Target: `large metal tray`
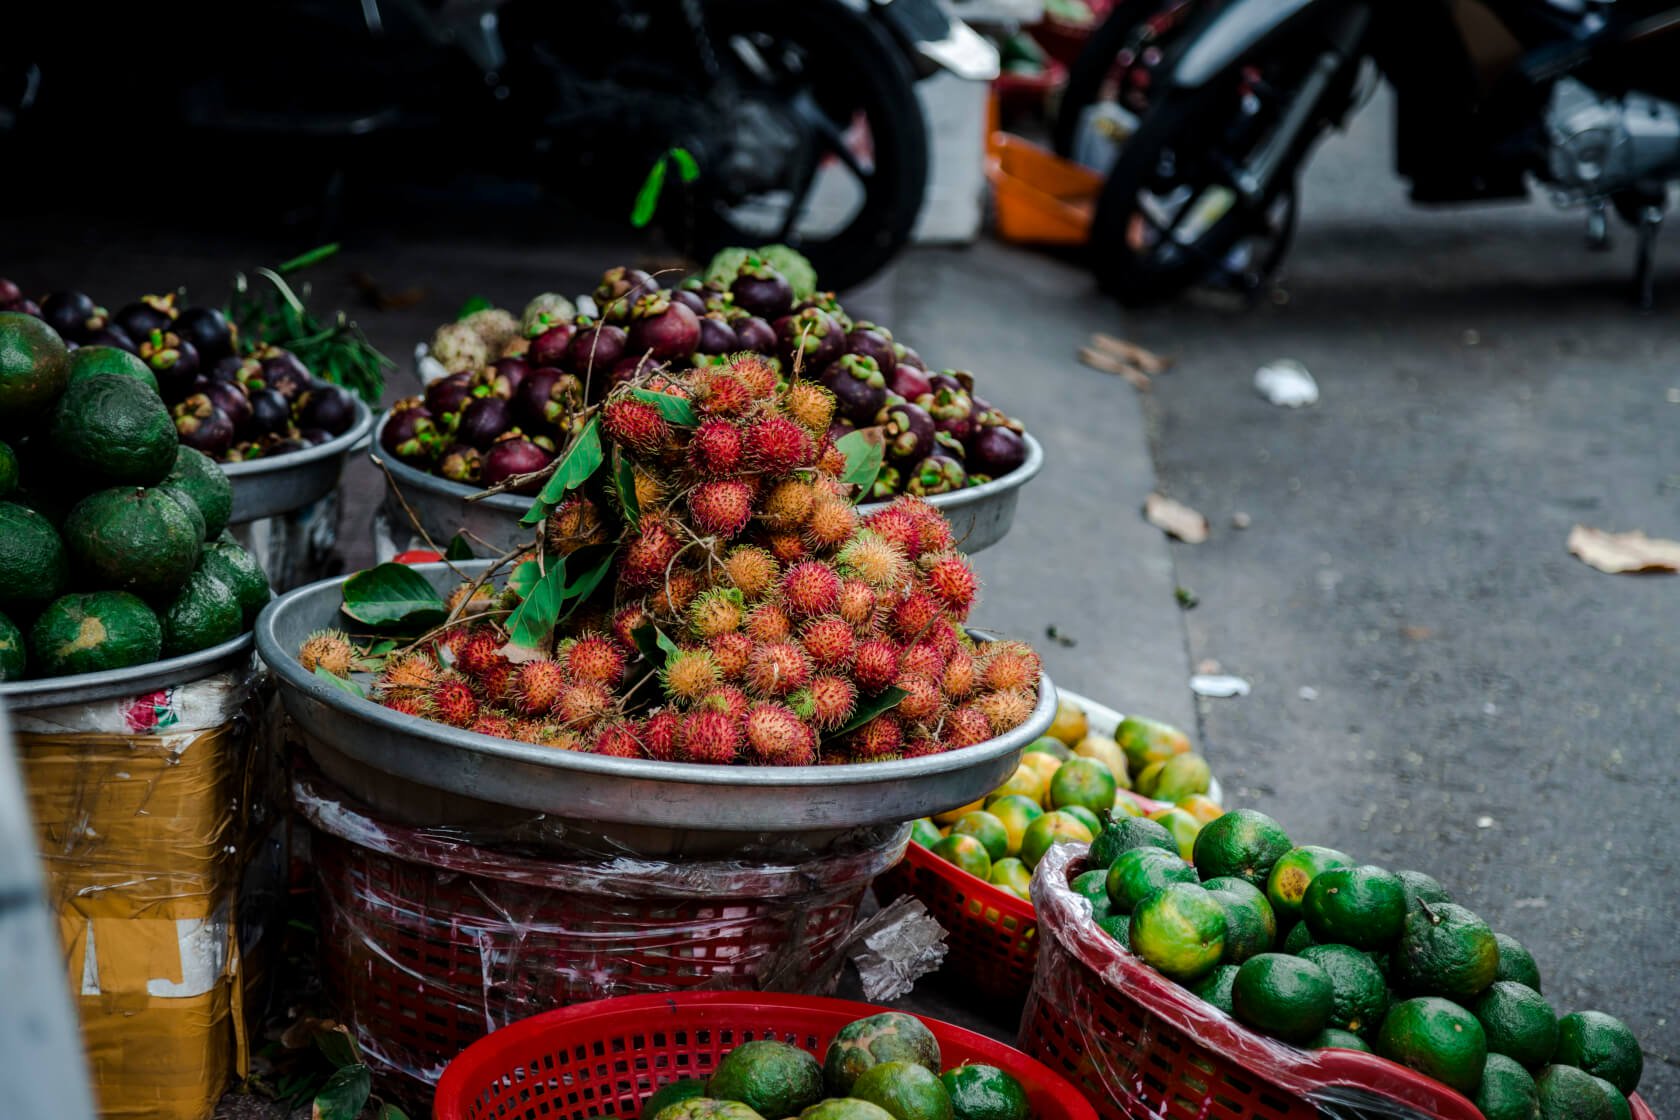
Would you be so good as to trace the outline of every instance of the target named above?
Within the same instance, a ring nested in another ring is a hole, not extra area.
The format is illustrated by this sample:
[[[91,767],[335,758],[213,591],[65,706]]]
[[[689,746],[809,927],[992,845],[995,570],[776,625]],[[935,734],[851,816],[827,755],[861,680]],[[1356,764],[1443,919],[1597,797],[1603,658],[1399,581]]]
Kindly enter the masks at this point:
[[[590,835],[647,855],[724,849],[766,834],[801,833],[813,842],[859,827],[910,820],[978,799],[1012,773],[1025,746],[1045,732],[1055,714],[1056,690],[1046,677],[1032,718],[1004,737],[928,758],[853,765],[798,767],[732,767],[601,757],[488,737],[398,713],[349,693],[301,668],[294,654],[300,643],[314,630],[340,624],[343,577],[307,586],[273,601],[256,622],[257,650],[276,675],[283,703],[301,731],[307,747],[327,776],[370,805],[414,825],[468,825],[508,820],[510,807],[575,821]],[[441,591],[457,578],[446,564],[416,566]],[[482,570],[481,562],[461,566],[463,571]]]
[[[532,499],[503,493],[473,503],[466,500],[477,488],[423,472],[385,455],[378,440],[390,413],[380,419],[370,453],[375,462],[384,464],[425,533],[441,549],[459,532],[466,531],[477,552],[493,547],[497,556],[532,540],[533,528],[518,523]],[[1008,533],[1013,521],[1021,487],[1041,470],[1044,458],[1042,446],[1029,434],[1024,436],[1029,454],[1021,467],[1000,479],[926,499],[944,513],[963,552],[973,554],[999,542]],[[400,500],[387,488],[384,511],[400,540],[410,522]],[[884,503],[866,503],[859,508],[867,511]]]
[[[353,398],[357,418],[349,430],[325,443],[284,455],[242,462],[221,464],[233,488],[233,503],[230,524],[243,524],[304,508],[336,488],[346,460],[359,443],[367,437],[376,419],[372,411],[360,398]]]
[[[194,681],[249,663],[254,636],[249,631],[236,639],[187,655],[111,671],[0,683],[0,705],[12,711],[58,707],[144,694],[173,685]]]

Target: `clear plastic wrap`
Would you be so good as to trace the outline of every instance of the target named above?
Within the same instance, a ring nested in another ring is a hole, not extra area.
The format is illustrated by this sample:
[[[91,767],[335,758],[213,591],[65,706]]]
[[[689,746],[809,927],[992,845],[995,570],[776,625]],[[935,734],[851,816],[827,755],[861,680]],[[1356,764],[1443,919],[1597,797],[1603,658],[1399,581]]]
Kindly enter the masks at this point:
[[[540,1011],[610,996],[695,989],[757,989],[819,995],[833,989],[864,893],[875,876],[903,856],[909,826],[862,830],[841,847],[795,862],[698,861],[662,862],[627,857],[561,860],[479,845],[503,838],[383,823],[319,777],[302,776],[293,783],[294,803],[311,827],[328,989],[370,1060],[406,1079],[409,1095],[429,1093],[446,1063],[477,1037]],[[875,955],[888,948],[895,934],[875,929]],[[906,939],[918,938],[915,926],[903,926]]]
[[[1067,1076],[1093,1101],[1104,1120],[1216,1115],[1225,1120],[1276,1120],[1325,1117],[1340,1120],[1481,1120],[1481,1113],[1461,1094],[1386,1059],[1350,1050],[1302,1050],[1258,1034],[1156,972],[1096,926],[1089,903],[1067,884],[1083,867],[1086,845],[1066,844],[1052,847],[1035,870],[1031,891],[1039,922],[1039,965],[1021,1022],[1019,1048]]]

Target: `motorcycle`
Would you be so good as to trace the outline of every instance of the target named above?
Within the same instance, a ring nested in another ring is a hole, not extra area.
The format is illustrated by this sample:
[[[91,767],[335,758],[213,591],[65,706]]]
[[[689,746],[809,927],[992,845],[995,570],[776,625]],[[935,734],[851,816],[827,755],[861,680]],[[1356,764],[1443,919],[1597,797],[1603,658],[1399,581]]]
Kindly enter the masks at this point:
[[[199,0],[186,5],[103,5],[96,20],[70,6],[28,5],[0,38],[0,148],[21,162],[29,151],[74,159],[115,139],[138,157],[137,175],[185,178],[201,169],[225,169],[230,187],[243,194],[284,161],[325,172],[330,207],[350,180],[391,175],[444,179],[464,172],[527,179],[622,221],[655,166],[675,157],[656,215],[676,246],[699,258],[725,245],[785,242],[805,252],[827,284],[849,287],[876,273],[906,243],[923,202],[929,147],[914,83],[944,68],[974,81],[996,76],[996,50],[931,0],[800,0],[607,0],[585,6],[530,0],[260,0],[228,6]],[[260,148],[264,175],[236,174]]]
[[[1611,210],[1637,230],[1635,290],[1642,307],[1653,302],[1653,256],[1671,185],[1680,180],[1680,73],[1672,64],[1680,44],[1680,5],[1664,0],[1233,0],[1203,9],[1148,73],[1149,106],[1113,161],[1094,218],[1090,244],[1099,282],[1128,305],[1164,302],[1196,283],[1257,293],[1282,261],[1295,226],[1298,177],[1319,138],[1358,110],[1372,70],[1395,88],[1397,168],[1418,204],[1527,199],[1531,177],[1560,205],[1585,208],[1590,245],[1606,247]]]

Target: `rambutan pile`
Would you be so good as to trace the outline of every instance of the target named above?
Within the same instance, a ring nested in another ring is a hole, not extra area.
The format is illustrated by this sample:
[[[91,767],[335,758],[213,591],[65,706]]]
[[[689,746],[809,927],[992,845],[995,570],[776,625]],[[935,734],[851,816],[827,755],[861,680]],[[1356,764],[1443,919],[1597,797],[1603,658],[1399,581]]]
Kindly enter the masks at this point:
[[[555,507],[546,532],[550,554],[617,537],[608,577],[560,630],[552,650],[515,650],[496,621],[453,629],[387,663],[374,696],[393,709],[523,741],[614,756],[716,764],[800,765],[882,761],[962,748],[1008,732],[1029,718],[1038,698],[1039,658],[1022,642],[975,643],[964,629],[979,582],[938,509],[908,495],[863,517],[845,475],[847,458],[828,438],[833,400],[827,389],[795,376],[790,386],[762,356],[742,355],[717,364],[615,389],[600,410],[602,443],[612,468]],[[633,500],[617,495],[619,481],[634,485]],[[674,408],[647,390],[687,402]]]

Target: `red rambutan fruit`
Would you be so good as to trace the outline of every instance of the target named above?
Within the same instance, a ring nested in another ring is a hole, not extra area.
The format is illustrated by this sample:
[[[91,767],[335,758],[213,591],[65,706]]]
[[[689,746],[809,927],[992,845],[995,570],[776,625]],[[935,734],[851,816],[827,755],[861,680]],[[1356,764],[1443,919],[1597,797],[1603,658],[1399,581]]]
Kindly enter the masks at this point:
[[[701,421],[694,431],[687,446],[688,455],[697,473],[704,478],[725,478],[739,473],[744,467],[744,442],[740,430],[730,421],[717,417],[711,417]]]
[[[593,736],[589,749],[593,753],[604,756],[622,758],[640,758],[645,756],[639,733],[640,727],[635,720],[621,720],[608,723],[598,729]]]
[[[757,761],[771,765],[808,765],[816,760],[816,733],[794,712],[781,704],[759,703],[749,709],[743,722],[749,751]]]
[[[612,704],[612,697],[608,689],[597,683],[587,682],[575,682],[563,688],[553,711],[566,726],[576,729],[585,729],[592,726],[605,716]]]
[[[900,700],[896,710],[905,718],[914,721],[933,720],[945,705],[945,698],[940,688],[933,679],[919,674],[902,674],[895,684],[907,694]]]
[[[456,668],[470,676],[477,677],[504,659],[501,650],[504,641],[494,628],[487,626],[475,626],[456,652]]]
[[[985,692],[965,705],[985,715],[993,735],[1002,735],[1018,726],[1030,717],[1035,705],[1035,697],[1026,691],[1010,689]]]
[[[816,491],[810,482],[802,478],[794,477],[781,480],[771,487],[766,494],[759,510],[759,518],[772,529],[785,530],[796,529],[804,525],[809,518],[816,495]]]
[[[389,709],[402,714],[425,718],[428,714],[428,705],[421,695],[407,691],[385,695],[380,702]]]
[[[895,502],[865,518],[864,526],[898,546],[908,559],[913,560],[919,555],[921,546],[921,535],[918,523],[899,503]]]
[[[696,598],[705,588],[705,581],[699,572],[688,568],[673,568],[657,588],[648,601],[655,615],[664,618],[673,618],[684,614]]]
[[[802,561],[785,570],[780,582],[782,598],[790,614],[796,617],[808,618],[831,612],[837,607],[842,580],[834,570],[819,561]]]
[[[498,703],[508,699],[515,679],[517,667],[505,658],[501,658],[473,678],[475,689],[482,698],[489,702]]]
[[[643,723],[641,740],[648,757],[661,761],[676,760],[682,719],[682,715],[673,709],[666,709],[648,717]]]
[[[914,590],[902,597],[893,609],[890,618],[891,629],[904,640],[913,641],[926,635],[930,629],[942,616],[942,607],[938,599],[924,591]]]
[[[857,639],[852,627],[839,615],[826,615],[807,623],[800,632],[800,643],[818,669],[837,670],[849,669],[857,649]]]
[[[668,657],[661,672],[661,682],[667,697],[692,703],[702,699],[720,683],[721,673],[713,655],[707,649],[682,649]]]
[[[622,682],[626,659],[625,655],[614,641],[599,634],[586,634],[571,644],[565,654],[565,666],[568,677],[572,682],[598,684],[608,689],[616,688]]]
[[[900,752],[901,756],[906,759],[920,758],[942,753],[946,749],[937,739],[925,733],[918,733],[909,736]]]
[[[896,753],[904,742],[904,728],[902,720],[890,713],[883,713],[872,718],[847,736],[847,743],[853,754],[861,760],[880,760],[884,756]]]
[[[699,709],[683,717],[678,744],[678,757],[686,761],[697,763],[725,765],[734,761],[738,755],[742,734],[741,722],[724,713]]]
[[[668,567],[680,548],[679,540],[666,525],[657,519],[644,517],[641,522],[638,533],[626,543],[620,565],[620,579],[627,587],[642,588],[653,586],[663,579]]]
[[[787,641],[775,642],[762,642],[756,646],[750,658],[744,678],[748,688],[757,695],[764,697],[784,696],[803,688],[810,680],[813,672],[811,660],[799,645]]]
[[[1022,642],[1001,640],[985,645],[980,665],[979,682],[989,690],[1035,690],[1039,679],[1041,666],[1039,656]]]
[[[715,416],[739,416],[745,414],[753,405],[757,395],[746,380],[736,375],[725,367],[700,370],[696,380],[697,393],[696,404],[701,412]]]
[[[836,400],[833,393],[815,382],[801,379],[791,384],[782,398],[783,406],[789,416],[814,435],[820,436],[826,433],[833,418],[836,406]]]
[[[601,409],[602,428],[613,441],[645,456],[657,455],[666,447],[672,436],[671,427],[655,405],[629,396],[621,396],[608,401]]]
[[[940,677],[941,686],[946,696],[954,700],[963,700],[973,693],[978,684],[977,664],[973,655],[966,649],[959,648],[947,657],[944,669]]]
[[[764,602],[751,610],[745,619],[744,633],[757,642],[786,642],[792,635],[792,624],[786,610],[778,601]]]
[[[747,482],[736,480],[703,482],[690,493],[688,503],[691,519],[696,529],[702,534],[729,539],[742,531],[752,517],[753,487]]]
[[[901,587],[909,577],[910,566],[902,548],[873,531],[865,530],[856,533],[837,554],[837,560],[843,572],[878,589]]]
[[[853,676],[861,690],[867,693],[879,692],[893,684],[899,674],[900,651],[898,646],[887,640],[877,638],[863,641],[859,644],[854,662]]]
[[[854,507],[848,502],[822,493],[813,503],[803,528],[803,534],[806,542],[813,550],[822,551],[839,547],[851,539],[857,530],[859,519]]]
[[[627,655],[637,651],[633,635],[635,630],[651,622],[652,618],[644,603],[636,602],[619,607],[611,616],[610,628],[615,644]]]
[[[874,589],[864,581],[856,579],[845,579],[842,583],[837,609],[840,616],[854,627],[866,627],[872,623],[876,615],[877,607]]]
[[[711,589],[698,596],[688,609],[689,628],[696,637],[708,638],[738,630],[743,622],[745,613],[742,592],[732,587]]]
[[[856,708],[857,689],[849,679],[835,675],[821,675],[814,678],[808,687],[789,698],[793,708],[800,717],[821,729],[830,730],[840,727],[851,717]]]
[[[978,579],[967,561],[954,552],[937,556],[931,562],[924,556],[922,563],[925,585],[932,591],[951,613],[959,619],[966,619],[973,605],[978,589]]]
[[[746,385],[754,397],[761,400],[770,398],[776,391],[780,376],[775,366],[765,357],[755,352],[747,351],[731,356],[722,366]]]
[[[377,682],[380,689],[387,692],[394,692],[429,688],[437,682],[441,670],[436,660],[427,652],[416,650],[399,656],[389,661]]]
[[[816,445],[811,432],[796,421],[777,415],[769,415],[758,420],[745,433],[747,459],[757,470],[773,476],[782,475],[810,465],[815,461]]]
[[[936,682],[945,669],[946,659],[935,646],[925,640],[913,644],[902,651],[900,670],[901,674],[923,676]]]
[[[810,554],[800,533],[794,530],[782,530],[768,534],[766,542],[773,556],[784,565],[798,562]]]
[[[715,689],[700,701],[697,707],[725,713],[736,719],[743,718],[752,701],[742,689],[727,684]]]
[[[947,750],[958,749],[986,741],[992,737],[990,721],[984,713],[971,706],[966,705],[948,712],[943,722],[941,739]]]
[[[502,739],[513,739],[514,726],[513,721],[506,716],[496,713],[482,711],[466,729],[472,732]]]
[[[949,523],[939,509],[919,497],[904,495],[894,503],[917,529],[920,555],[944,553],[954,548],[954,537]]]
[[[728,582],[740,592],[746,602],[754,602],[763,597],[774,585],[781,569],[775,558],[765,549],[754,546],[741,545],[732,549],[724,559],[724,570]]]
[[[733,632],[715,636],[707,641],[707,645],[723,677],[728,680],[739,680],[743,677],[755,643],[746,633]]]
[[[466,681],[455,678],[443,681],[432,689],[429,698],[429,706],[432,716],[439,721],[458,727],[467,727],[478,717],[478,699]]]

